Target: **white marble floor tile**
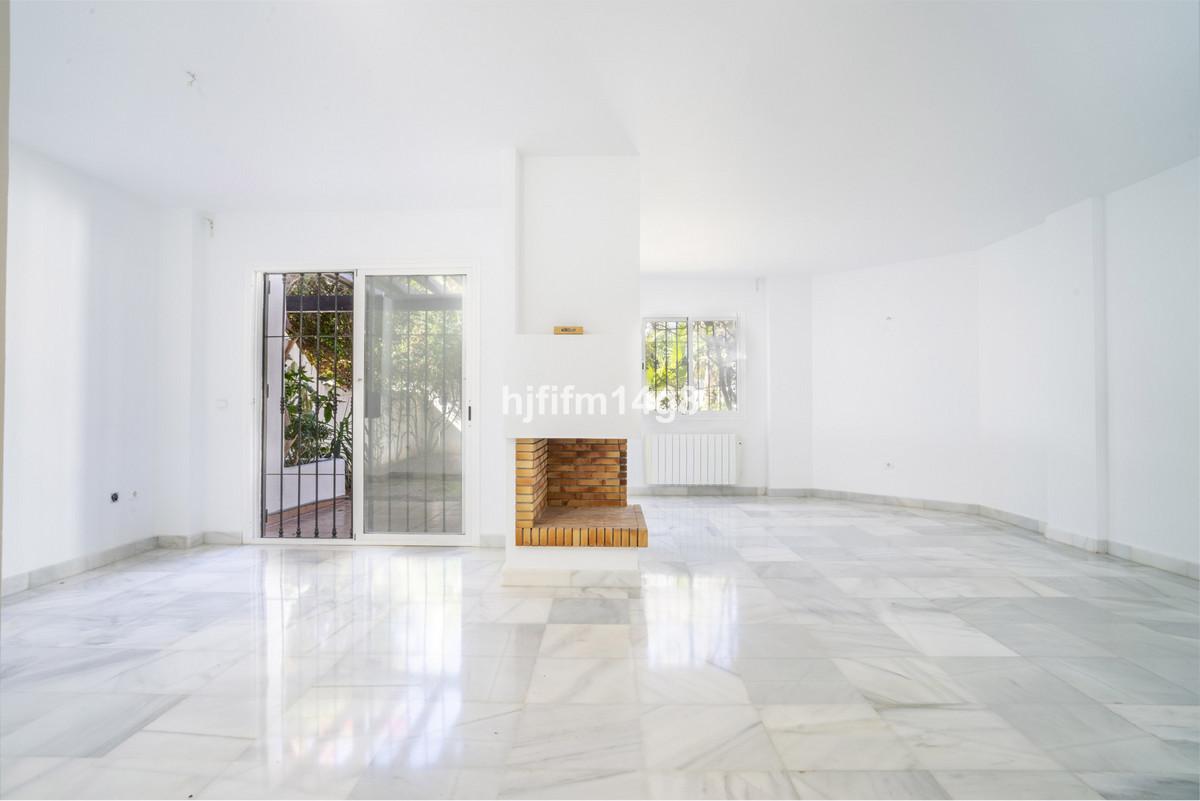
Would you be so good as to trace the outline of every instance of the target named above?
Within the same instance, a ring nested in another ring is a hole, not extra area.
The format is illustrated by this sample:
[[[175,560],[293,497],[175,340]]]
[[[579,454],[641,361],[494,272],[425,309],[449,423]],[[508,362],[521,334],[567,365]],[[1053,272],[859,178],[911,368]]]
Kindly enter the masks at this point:
[[[1072,635],[1068,630],[1069,624],[1065,626],[1046,622],[995,623],[988,621],[975,624],[984,632],[1019,655],[1029,657],[1111,658],[1116,656],[1101,645]]]
[[[6,691],[35,690],[41,692],[88,692],[98,683],[110,679],[134,667],[142,665],[154,659],[159,652],[149,649],[6,646],[3,650],[3,662],[0,668],[0,689]]]
[[[879,713],[908,744],[922,765],[931,770],[969,769],[989,770],[1054,771],[1062,768],[1033,743],[993,712],[979,708],[965,708],[908,707],[884,709]]]
[[[1169,658],[1155,657],[1147,658],[1135,657],[1130,660],[1139,666],[1200,697],[1200,658],[1193,657],[1177,658]]]
[[[914,646],[887,627],[880,624],[840,624],[814,625],[809,628],[813,636],[827,655],[831,657],[903,657],[920,655]]]
[[[561,659],[539,658],[535,663],[526,701],[532,704],[617,704],[637,702],[637,689],[633,662],[629,659],[601,659],[583,658]]]
[[[867,704],[852,705],[810,705],[766,706],[759,708],[762,720],[786,768],[790,770],[858,770],[907,771],[919,767],[915,758],[905,742],[882,720],[874,708]]]
[[[615,599],[585,598],[560,598],[553,601],[549,614],[548,622],[558,624],[630,624],[629,601]]]
[[[347,797],[353,799],[478,799],[499,797],[502,771],[497,770],[475,769],[449,769],[413,770],[404,766],[389,764],[376,771],[373,767],[365,771],[350,791]]]
[[[1040,799],[1094,799],[1102,797],[1072,773],[1060,771],[936,771],[933,776],[945,790],[949,797],[955,799],[1029,799],[1033,801]]]
[[[347,797],[365,768],[356,761],[346,764],[327,761],[291,761],[284,763],[264,761],[235,761],[223,769],[196,797],[204,799],[237,799],[258,798],[281,799],[342,799]]]
[[[498,736],[489,738],[479,737],[475,738],[427,735],[401,739],[389,739],[385,745],[376,748],[371,755],[386,756],[387,761],[408,766],[411,770],[418,771],[430,770],[501,769],[506,765],[512,744],[508,739]]]
[[[799,625],[783,624],[749,624],[736,627],[736,656],[749,659],[754,658],[808,658],[825,656],[825,652],[810,628]]]
[[[736,670],[709,662],[678,665],[664,665],[644,660],[635,662],[638,700],[643,704],[749,704],[750,700],[746,687]]]
[[[1104,798],[1111,799],[1191,799],[1200,798],[1200,782],[1195,772],[1175,775],[1158,775],[1143,773],[1098,772],[1079,773],[1080,778]]]
[[[1186,771],[1197,764],[1194,744],[1173,743],[1148,734],[1122,717],[1098,704],[1054,705],[1053,704],[998,706],[995,711],[1065,768],[1078,771],[1103,770],[1167,773]]]
[[[706,706],[693,704],[660,706],[645,709],[640,719],[643,749],[647,769],[664,771],[679,770],[691,771],[704,770],[753,771],[782,769],[782,764],[756,709],[749,706]]]
[[[114,692],[180,694],[200,691],[240,661],[243,655],[236,652],[210,651],[171,651],[162,651],[149,661],[132,667],[107,679],[97,682],[94,689]]]
[[[782,545],[771,546],[766,544],[760,546],[746,546],[737,548],[738,553],[745,561],[753,563],[761,563],[765,562],[774,563],[794,561],[799,562],[802,558],[792,550]]]
[[[933,775],[926,771],[873,771],[814,771],[794,772],[790,774],[798,798],[805,799],[943,799],[948,797]]]
[[[640,723],[641,709],[635,705],[550,705],[528,704],[522,714],[514,743],[508,758],[508,767],[517,770],[538,770],[552,764],[558,771],[627,771],[630,765],[641,764],[643,747]]]
[[[81,693],[63,703],[48,704],[45,714],[35,715],[0,738],[0,753],[4,756],[85,757],[103,757],[129,737],[160,716],[187,701],[183,696],[105,693],[89,694]],[[29,699],[36,705],[37,696]]]
[[[736,662],[735,668],[745,688],[751,702],[757,705],[823,704],[852,704],[866,702],[863,696],[830,659],[743,659]]]
[[[498,595],[482,596],[464,612],[464,620],[468,622],[495,623],[510,623],[543,624],[548,621],[553,600],[549,598],[515,598]]]
[[[0,763],[0,795],[6,798],[57,799],[81,798],[102,799],[152,799],[200,797],[202,791],[230,764],[225,762],[208,762],[197,759],[110,759],[88,758],[62,759],[12,759],[5,757]]]
[[[884,600],[876,602],[876,609],[881,621],[923,654],[930,656],[1016,656],[1015,652],[960,618],[935,606],[927,601]]]
[[[1176,704],[1193,705],[1200,702],[1196,694],[1126,660],[1113,658],[1034,658],[1035,663],[1072,685],[1077,689],[1101,703],[1162,704],[1169,705]]]
[[[539,654],[546,627],[540,624],[498,624],[464,623],[461,629],[461,638],[459,642],[463,656],[483,656],[530,657]]]
[[[268,733],[268,728],[278,717],[281,711],[277,704],[269,703],[264,704],[249,696],[191,696],[171,705],[143,727],[148,731],[165,732],[235,738],[256,739]]]
[[[1200,705],[1181,706],[1111,704],[1107,708],[1112,712],[1128,720],[1142,730],[1164,740],[1196,743],[1200,743]]]
[[[880,625],[880,620],[863,599],[854,599],[838,595],[789,597],[785,595],[780,600],[792,614],[794,623],[805,625]]]
[[[1093,700],[1054,675],[1028,660],[1020,657],[946,657],[930,659],[976,700],[985,704],[1015,704],[1038,703],[1061,704],[1091,704]]]
[[[646,782],[643,773],[635,770],[599,771],[564,771],[545,767],[535,770],[506,770],[501,778],[499,798],[570,799],[638,799],[646,797]]]
[[[1130,622],[1121,623],[1083,624],[1072,627],[1072,634],[1099,644],[1114,655],[1129,658],[1154,658],[1191,657],[1198,647],[1197,639],[1191,635],[1191,624],[1185,624],[1182,628],[1188,631],[1187,636],[1159,631],[1148,626]]]
[[[881,577],[833,577],[828,580],[849,597],[867,598],[909,598],[922,597],[922,594],[907,583],[895,578]]]
[[[799,797],[788,773],[780,771],[748,771],[738,772],[704,771],[700,772],[651,772],[647,776],[648,797],[662,799],[793,799]]]
[[[1196,795],[1200,677],[1200,591],[1195,581],[1059,546],[1011,526],[966,515],[815,499],[759,498],[651,498],[644,506],[652,533],[636,587],[598,571],[584,587],[501,586],[502,549],[205,547],[153,552],[6,599],[0,610],[0,797],[702,798],[1192,797]]]
[[[629,625],[616,624],[548,624],[541,639],[538,655],[545,658],[631,658],[632,650]]]
[[[834,664],[865,698],[877,706],[932,705],[949,705],[970,703],[975,700],[965,688],[958,684],[933,661],[921,658],[863,658],[859,659],[835,659]]]
[[[113,759],[170,760],[185,754],[199,761],[218,763],[231,762],[241,756],[254,744],[255,740],[248,738],[207,735],[187,734],[142,730],[130,736],[106,755]]]
[[[971,577],[933,577],[929,578],[917,577],[905,579],[905,583],[923,597],[931,599],[944,598],[1018,598],[1041,597],[1061,597],[1067,594],[1034,580],[1014,577],[996,576],[975,576]]]

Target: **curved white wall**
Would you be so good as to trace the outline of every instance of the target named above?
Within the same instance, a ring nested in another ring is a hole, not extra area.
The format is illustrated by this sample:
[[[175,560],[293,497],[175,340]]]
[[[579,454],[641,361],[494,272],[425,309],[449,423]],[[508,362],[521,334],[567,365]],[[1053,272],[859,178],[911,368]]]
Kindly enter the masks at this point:
[[[979,289],[978,293],[980,390],[979,504],[1044,521],[1052,536],[1092,547],[1104,538],[1103,491],[1103,305],[1102,203],[1091,199],[1051,215],[1043,224],[978,251]]]
[[[812,487],[977,504],[1043,521],[1050,537],[1180,571],[1194,570],[1200,555],[1200,264],[1200,172],[1196,159],[1109,195],[1081,202],[1049,216],[1043,224],[973,252],[903,264],[813,276],[811,288]],[[772,464],[797,444],[771,433]],[[776,356],[788,344],[772,341],[774,370],[787,368],[787,360]],[[772,473],[771,490],[788,489]],[[773,409],[787,401],[772,394]]]
[[[1108,508],[1110,537],[1115,543],[1196,562],[1200,548],[1200,460],[1196,455],[1200,434],[1200,305],[1200,170],[1193,161],[1109,195],[1106,204],[1109,483]]]

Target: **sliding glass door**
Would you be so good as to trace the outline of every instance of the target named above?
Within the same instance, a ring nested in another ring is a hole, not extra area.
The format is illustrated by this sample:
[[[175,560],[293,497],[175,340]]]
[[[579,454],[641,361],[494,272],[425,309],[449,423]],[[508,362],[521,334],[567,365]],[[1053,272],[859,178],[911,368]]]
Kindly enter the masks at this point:
[[[361,320],[357,340],[361,357],[356,384],[356,408],[361,410],[356,452],[356,528],[363,538],[432,543],[464,540],[467,533],[464,484],[470,412],[466,377],[467,275],[459,273],[361,272],[356,287]]]

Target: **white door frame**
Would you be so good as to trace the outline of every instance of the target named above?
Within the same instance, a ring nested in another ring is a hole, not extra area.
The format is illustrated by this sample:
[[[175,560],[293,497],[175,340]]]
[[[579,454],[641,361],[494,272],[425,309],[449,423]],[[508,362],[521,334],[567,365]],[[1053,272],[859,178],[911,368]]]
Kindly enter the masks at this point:
[[[478,546],[480,521],[479,440],[476,408],[479,404],[479,272],[476,262],[466,259],[423,259],[363,267],[325,267],[281,265],[253,272],[252,341],[253,398],[251,463],[249,474],[252,504],[242,542],[249,544],[289,546],[408,545]],[[264,282],[266,274],[285,273],[353,273],[355,277],[354,354],[353,359],[354,473],[361,477],[363,388],[365,331],[363,301],[366,275],[393,275],[452,274],[465,276],[463,335],[463,402],[470,411],[463,424],[463,534],[429,533],[363,534],[362,493],[355,491],[352,496],[353,536],[344,540],[264,537],[262,531],[263,498],[261,492],[263,417],[263,326]]]

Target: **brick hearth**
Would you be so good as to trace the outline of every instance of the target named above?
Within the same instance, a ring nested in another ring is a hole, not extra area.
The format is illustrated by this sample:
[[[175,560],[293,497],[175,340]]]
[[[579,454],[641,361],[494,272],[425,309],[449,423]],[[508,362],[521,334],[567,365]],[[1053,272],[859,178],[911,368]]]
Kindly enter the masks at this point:
[[[648,535],[640,507],[627,505],[627,442],[623,439],[571,439],[523,438],[516,441],[516,541],[517,545],[617,547],[646,547]]]

